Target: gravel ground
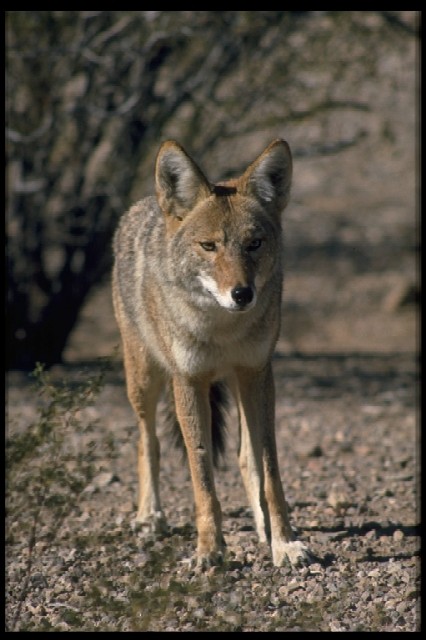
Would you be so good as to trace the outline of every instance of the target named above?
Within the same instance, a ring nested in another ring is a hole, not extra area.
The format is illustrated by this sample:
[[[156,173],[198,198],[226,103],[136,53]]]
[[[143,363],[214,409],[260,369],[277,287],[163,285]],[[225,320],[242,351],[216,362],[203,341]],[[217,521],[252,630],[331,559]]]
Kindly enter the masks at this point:
[[[419,631],[418,444],[416,394],[417,366],[413,355],[277,355],[274,363],[277,389],[277,436],[282,476],[294,526],[316,557],[314,564],[304,568],[273,567],[268,547],[259,546],[237,466],[235,416],[231,411],[228,454],[217,474],[217,487],[223,510],[228,556],[223,566],[199,573],[191,565],[196,542],[190,481],[187,467],[159,429],[162,447],[162,498],[170,526],[169,534],[160,539],[147,538],[133,525],[137,491],[136,456],[137,428],[126,398],[121,367],[111,364],[96,402],[81,411],[61,410],[56,438],[61,428],[65,436],[60,443],[43,441],[9,477],[7,501],[9,514],[6,535],[6,625],[8,631]],[[33,423],[41,423],[40,400],[21,373],[10,373],[8,380],[8,436],[13,440]],[[65,378],[71,390],[80,378],[90,379],[96,370],[69,366],[52,371],[52,380]],[[51,476],[41,484],[38,479],[46,469],[67,469],[71,478],[83,480],[61,492],[61,482]],[[86,473],[81,462],[91,451],[95,467]]]

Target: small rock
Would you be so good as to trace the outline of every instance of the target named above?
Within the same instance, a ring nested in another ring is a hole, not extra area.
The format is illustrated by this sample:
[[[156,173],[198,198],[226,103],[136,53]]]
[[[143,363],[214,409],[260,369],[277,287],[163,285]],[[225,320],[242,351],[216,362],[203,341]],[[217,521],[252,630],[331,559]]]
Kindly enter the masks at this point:
[[[396,606],[396,611],[401,614],[402,614],[409,610],[410,606],[410,603],[402,601]]]
[[[336,484],[333,484],[328,494],[327,499],[329,505],[338,513],[346,510],[351,504],[347,491]]]
[[[315,458],[320,457],[324,455],[323,451],[320,445],[316,442],[311,438],[307,439],[301,439],[295,442],[294,445],[296,451],[299,456],[304,457],[311,458]]]
[[[110,472],[103,472],[97,475],[90,484],[86,487],[84,491],[90,493],[94,492],[98,489],[101,489],[106,487],[114,482],[119,482],[120,480],[118,476]]]
[[[308,453],[307,455],[310,457],[320,457],[324,455],[323,452],[323,451],[320,445],[315,445]]]
[[[417,284],[406,280],[404,280],[396,284],[384,299],[383,306],[385,310],[392,313],[409,304],[415,304],[419,301],[420,293]]]
[[[45,576],[41,573],[40,572],[36,572],[31,576],[30,581],[31,585],[36,588],[37,587],[43,588],[48,586]]]
[[[320,575],[324,573],[324,570],[322,566],[318,563],[313,563],[307,567],[310,575]]]
[[[75,558],[76,552],[77,554],[77,550],[76,548],[72,548],[69,552],[64,558],[65,562],[72,562]]]
[[[235,612],[226,612],[222,614],[223,619],[228,625],[233,626],[240,626],[241,624],[241,616],[239,613]]]
[[[396,599],[392,598],[390,599],[389,599],[385,602],[384,607],[388,610],[396,610],[397,604],[398,606],[398,602]]]

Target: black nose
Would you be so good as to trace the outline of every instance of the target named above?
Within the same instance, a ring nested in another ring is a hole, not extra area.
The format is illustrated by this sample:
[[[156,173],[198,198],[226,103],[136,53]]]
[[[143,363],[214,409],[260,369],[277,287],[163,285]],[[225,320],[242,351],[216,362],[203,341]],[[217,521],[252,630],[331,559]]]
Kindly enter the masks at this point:
[[[244,307],[251,303],[252,299],[253,301],[254,293],[253,288],[249,286],[243,287],[245,286],[237,286],[231,291],[231,295],[233,299],[240,307]]]

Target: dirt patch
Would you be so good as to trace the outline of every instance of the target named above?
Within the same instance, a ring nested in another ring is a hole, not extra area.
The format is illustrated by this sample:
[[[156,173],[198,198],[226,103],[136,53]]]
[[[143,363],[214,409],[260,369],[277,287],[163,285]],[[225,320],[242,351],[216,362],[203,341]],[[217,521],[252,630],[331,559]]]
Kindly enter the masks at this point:
[[[41,445],[25,499],[9,488],[10,513],[7,530],[7,598],[6,619],[9,630],[108,631],[275,631],[304,630],[415,631],[419,629],[418,430],[416,405],[417,365],[412,355],[366,355],[356,354],[277,356],[274,361],[277,389],[277,440],[281,472],[294,528],[318,559],[310,568],[273,568],[269,549],[259,545],[238,469],[235,414],[230,415],[227,455],[217,474],[217,491],[222,505],[227,554],[225,565],[201,574],[190,567],[196,544],[191,486],[187,466],[168,441],[160,425],[159,433],[162,453],[161,493],[171,532],[160,539],[147,538],[133,525],[137,493],[136,448],[138,436],[135,420],[126,399],[121,368],[115,365],[108,370],[101,394],[93,405],[77,414],[77,422],[64,440],[68,466],[95,453],[93,475],[62,505],[57,503],[60,488],[49,485],[48,498],[37,508],[33,492],[40,469],[54,468],[51,444]],[[37,419],[36,398],[19,373],[9,378],[9,437]],[[71,385],[94,376],[97,370],[69,366],[53,372],[55,380],[65,379]]]

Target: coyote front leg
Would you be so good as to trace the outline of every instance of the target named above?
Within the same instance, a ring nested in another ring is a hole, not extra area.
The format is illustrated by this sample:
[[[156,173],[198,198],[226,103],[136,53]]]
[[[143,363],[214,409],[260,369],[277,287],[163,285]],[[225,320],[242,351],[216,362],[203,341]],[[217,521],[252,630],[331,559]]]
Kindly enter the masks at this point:
[[[285,498],[279,472],[275,434],[275,396],[272,369],[270,363],[261,371],[242,369],[237,371],[241,433],[240,466],[244,482],[253,511],[260,542],[270,538],[273,561],[276,566],[281,566],[288,559],[293,565],[309,560],[309,552],[301,542],[296,541],[291,527]]]
[[[202,567],[216,564],[221,561],[223,553],[223,540],[221,526],[221,512],[214,485],[211,426],[211,412],[209,398],[209,381],[194,381],[181,377],[173,379],[173,385],[177,416],[182,432],[187,451],[193,487],[196,515],[196,522],[198,535],[197,552],[197,564]]]

